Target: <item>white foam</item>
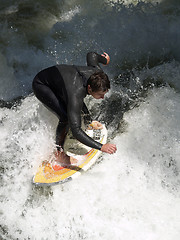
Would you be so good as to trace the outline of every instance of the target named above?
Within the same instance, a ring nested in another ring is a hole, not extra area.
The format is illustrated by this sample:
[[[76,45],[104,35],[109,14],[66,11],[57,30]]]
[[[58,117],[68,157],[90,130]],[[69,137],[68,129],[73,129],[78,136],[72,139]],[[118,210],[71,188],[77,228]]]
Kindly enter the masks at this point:
[[[127,123],[127,129],[123,134],[117,135],[113,141],[117,144],[118,152],[111,156],[104,153],[102,161],[76,180],[68,183],[50,188],[34,188],[31,184],[31,178],[41,158],[48,156],[54,145],[54,135],[57,119],[32,96],[25,99],[20,107],[16,111],[1,109],[1,116],[4,132],[1,136],[1,163],[5,170],[3,177],[1,192],[2,196],[1,206],[3,226],[8,229],[8,236],[15,238],[23,239],[28,237],[32,239],[57,239],[99,239],[108,240],[112,238],[116,240],[122,239],[133,240],[155,239],[178,240],[180,232],[180,219],[177,213],[180,209],[179,198],[179,175],[174,172],[173,165],[169,166],[170,160],[174,159],[174,167],[180,169],[179,150],[179,141],[180,137],[179,124],[180,115],[179,102],[179,95],[169,88],[163,88],[148,92],[149,96],[140,106],[126,113],[124,119]]]
[[[75,15],[80,13],[80,7],[76,6],[75,8],[68,11],[63,14],[60,19],[62,20],[60,21],[71,21],[72,19]]]
[[[124,116],[124,120],[127,124],[126,131],[117,135],[113,142],[117,144],[118,150],[116,154],[111,156],[104,153],[102,160],[91,169],[76,180],[68,183],[50,188],[40,188],[32,186],[31,180],[41,160],[47,158],[53,150],[55,130],[57,123],[57,118],[41,105],[35,97],[31,96],[27,97],[17,109],[0,108],[0,161],[2,174],[1,189],[1,225],[4,230],[1,234],[3,239],[72,239],[125,240],[179,240],[180,232],[180,218],[178,214],[180,210],[179,197],[179,184],[180,154],[179,146],[180,132],[179,85],[179,64],[175,62],[170,62],[152,69],[146,69],[134,72],[139,79],[139,88],[144,78],[148,77],[159,78],[175,86],[176,91],[167,87],[150,91],[147,98],[143,99],[139,107],[129,111]],[[136,15],[136,8],[131,16],[124,10],[110,19],[103,18],[102,24],[97,21],[92,27],[85,31],[86,25],[81,24],[81,31],[76,33],[81,39],[83,48],[77,48],[78,52],[82,51],[84,57],[90,44],[88,32],[93,31],[93,37],[98,44],[110,50],[114,75],[117,69],[113,66],[121,63],[121,59],[128,57],[137,60],[147,53],[149,49],[153,50],[153,55],[165,43],[165,54],[170,48],[178,57],[179,52],[175,49],[174,36],[178,36],[178,16],[167,25],[166,16],[159,11],[146,15],[146,22],[141,14]],[[7,37],[10,42],[7,49],[7,58],[0,56],[2,64],[1,72],[4,80],[10,82],[11,88],[5,82],[2,86],[2,92],[8,97],[17,88],[20,94],[32,81],[32,77],[37,73],[39,69],[50,65],[51,58],[45,59],[47,53],[29,46],[23,37],[16,34],[15,29],[8,30],[6,25],[3,31],[3,37]],[[72,49],[78,41],[75,36],[70,42],[56,44],[58,60],[78,58]],[[45,47],[54,46],[50,32],[46,41]],[[14,63],[23,63],[18,69],[18,74],[13,71]],[[96,34],[95,29],[102,31],[102,43]],[[155,30],[160,34],[158,39],[151,37]],[[73,26],[79,27],[77,19],[73,18]],[[24,89],[19,87],[17,80],[25,85]],[[89,99],[90,106],[94,106],[94,101]],[[58,18],[54,18],[50,25],[56,22]],[[71,18],[74,13],[67,18],[68,24]],[[137,51],[139,46],[143,48],[141,52]],[[134,25],[139,31],[134,32]],[[132,41],[132,36],[139,41]],[[151,25],[157,22],[162,24],[156,25]],[[114,31],[118,35],[113,35]],[[108,47],[113,44],[113,48]],[[112,95],[115,90],[111,90]],[[7,87],[10,91],[6,92]]]
[[[120,3],[128,6],[128,5],[132,4],[136,5],[136,4],[144,2],[145,3],[151,3],[155,4],[160,3],[164,0],[105,0],[108,2],[113,3],[111,2],[116,3]]]

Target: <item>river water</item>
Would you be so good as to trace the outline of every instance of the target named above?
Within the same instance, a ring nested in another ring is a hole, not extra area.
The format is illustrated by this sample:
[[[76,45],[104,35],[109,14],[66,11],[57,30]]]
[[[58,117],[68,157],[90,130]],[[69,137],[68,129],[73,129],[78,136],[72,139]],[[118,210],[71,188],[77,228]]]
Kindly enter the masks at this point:
[[[150,0],[139,1],[127,0],[123,1],[93,0],[54,0],[50,1],[44,0],[0,0],[0,73],[0,163],[1,181],[0,238],[4,240],[24,239],[51,240],[77,240],[81,239],[94,240],[180,240],[180,235],[180,165],[180,2],[176,0]],[[95,51],[99,53],[105,51],[112,57],[109,66],[101,66],[111,79],[111,89],[104,101],[97,101],[90,98],[85,99],[92,114],[93,118],[106,123],[109,134],[109,141],[116,144],[118,149],[116,154],[112,155],[103,154],[95,166],[77,179],[68,183],[51,187],[37,187],[32,185],[32,177],[42,159],[46,158],[54,150],[54,135],[57,123],[56,117],[43,106],[33,95],[31,86],[32,80],[38,71],[46,67],[57,64],[71,64],[84,65],[87,51]]]

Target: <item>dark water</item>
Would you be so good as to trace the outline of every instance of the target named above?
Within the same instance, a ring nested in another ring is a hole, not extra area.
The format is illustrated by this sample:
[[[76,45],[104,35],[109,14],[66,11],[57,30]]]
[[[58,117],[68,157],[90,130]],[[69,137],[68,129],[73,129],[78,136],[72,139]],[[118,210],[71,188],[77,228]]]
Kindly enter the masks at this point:
[[[167,0],[157,1],[103,1],[71,0],[67,1],[25,0],[11,1],[0,0],[0,11],[0,101],[0,137],[1,143],[0,154],[1,186],[1,231],[0,235],[2,239],[93,239],[162,240],[178,240],[180,236],[180,219],[177,213],[180,209],[179,199],[180,183],[179,171],[180,167],[180,35],[180,2]],[[34,188],[31,183],[32,176],[41,160],[48,156],[54,147],[54,135],[57,119],[38,102],[32,93],[31,85],[33,77],[43,68],[59,63],[78,64],[86,64],[85,60],[87,51],[107,52],[111,58],[109,66],[103,66],[104,71],[111,77],[111,90],[107,97],[104,101],[96,101],[90,98],[86,100],[94,118],[103,121],[107,124],[111,141],[117,144],[118,152],[112,156],[106,155],[88,172],[75,181],[64,185],[51,188]]]

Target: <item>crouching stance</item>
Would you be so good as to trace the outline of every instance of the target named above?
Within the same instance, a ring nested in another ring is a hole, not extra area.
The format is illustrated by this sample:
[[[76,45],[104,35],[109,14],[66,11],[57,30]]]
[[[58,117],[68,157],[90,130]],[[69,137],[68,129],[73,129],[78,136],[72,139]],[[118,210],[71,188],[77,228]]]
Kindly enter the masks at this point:
[[[56,140],[58,161],[63,164],[71,164],[70,159],[63,150],[64,141],[70,126],[73,136],[80,142],[92,148],[94,148],[110,154],[116,152],[116,145],[109,143],[103,145],[100,143],[95,141],[84,132],[81,127],[81,112],[83,112],[85,121],[87,123],[92,121],[88,110],[84,102],[85,95],[92,95],[96,99],[103,99],[105,94],[107,93],[110,88],[110,82],[107,75],[102,70],[98,63],[106,65],[109,63],[109,56],[105,53],[101,55],[94,52],[87,53],[87,66],[65,65],[58,65],[47,68],[39,72],[35,77],[32,85],[35,96],[50,110],[55,113],[59,120],[56,132]],[[100,127],[100,123],[96,122],[97,127]]]

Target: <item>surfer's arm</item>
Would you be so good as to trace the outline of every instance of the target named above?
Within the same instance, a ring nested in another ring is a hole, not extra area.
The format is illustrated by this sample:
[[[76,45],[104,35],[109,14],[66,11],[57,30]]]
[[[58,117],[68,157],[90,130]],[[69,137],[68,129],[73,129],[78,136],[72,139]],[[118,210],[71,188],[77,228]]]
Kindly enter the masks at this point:
[[[105,54],[100,55],[95,52],[89,52],[87,55],[86,60],[87,58],[87,64],[88,66],[97,67],[97,66],[100,67],[99,64],[100,63],[105,64],[103,65],[107,65],[108,64],[110,59],[108,55],[109,54],[103,53]]]
[[[83,101],[83,105],[82,109],[84,121],[85,125],[87,125],[91,123],[92,122],[92,118],[91,117],[88,109],[85,103]]]
[[[97,142],[90,137],[82,130],[81,125],[81,111],[83,103],[82,101],[81,103],[77,100],[79,99],[75,97],[73,98],[75,99],[71,98],[71,102],[68,103],[68,118],[71,130],[73,135],[77,140],[86,145],[92,148],[98,149],[99,151],[102,147],[102,143],[101,145],[99,142]]]

